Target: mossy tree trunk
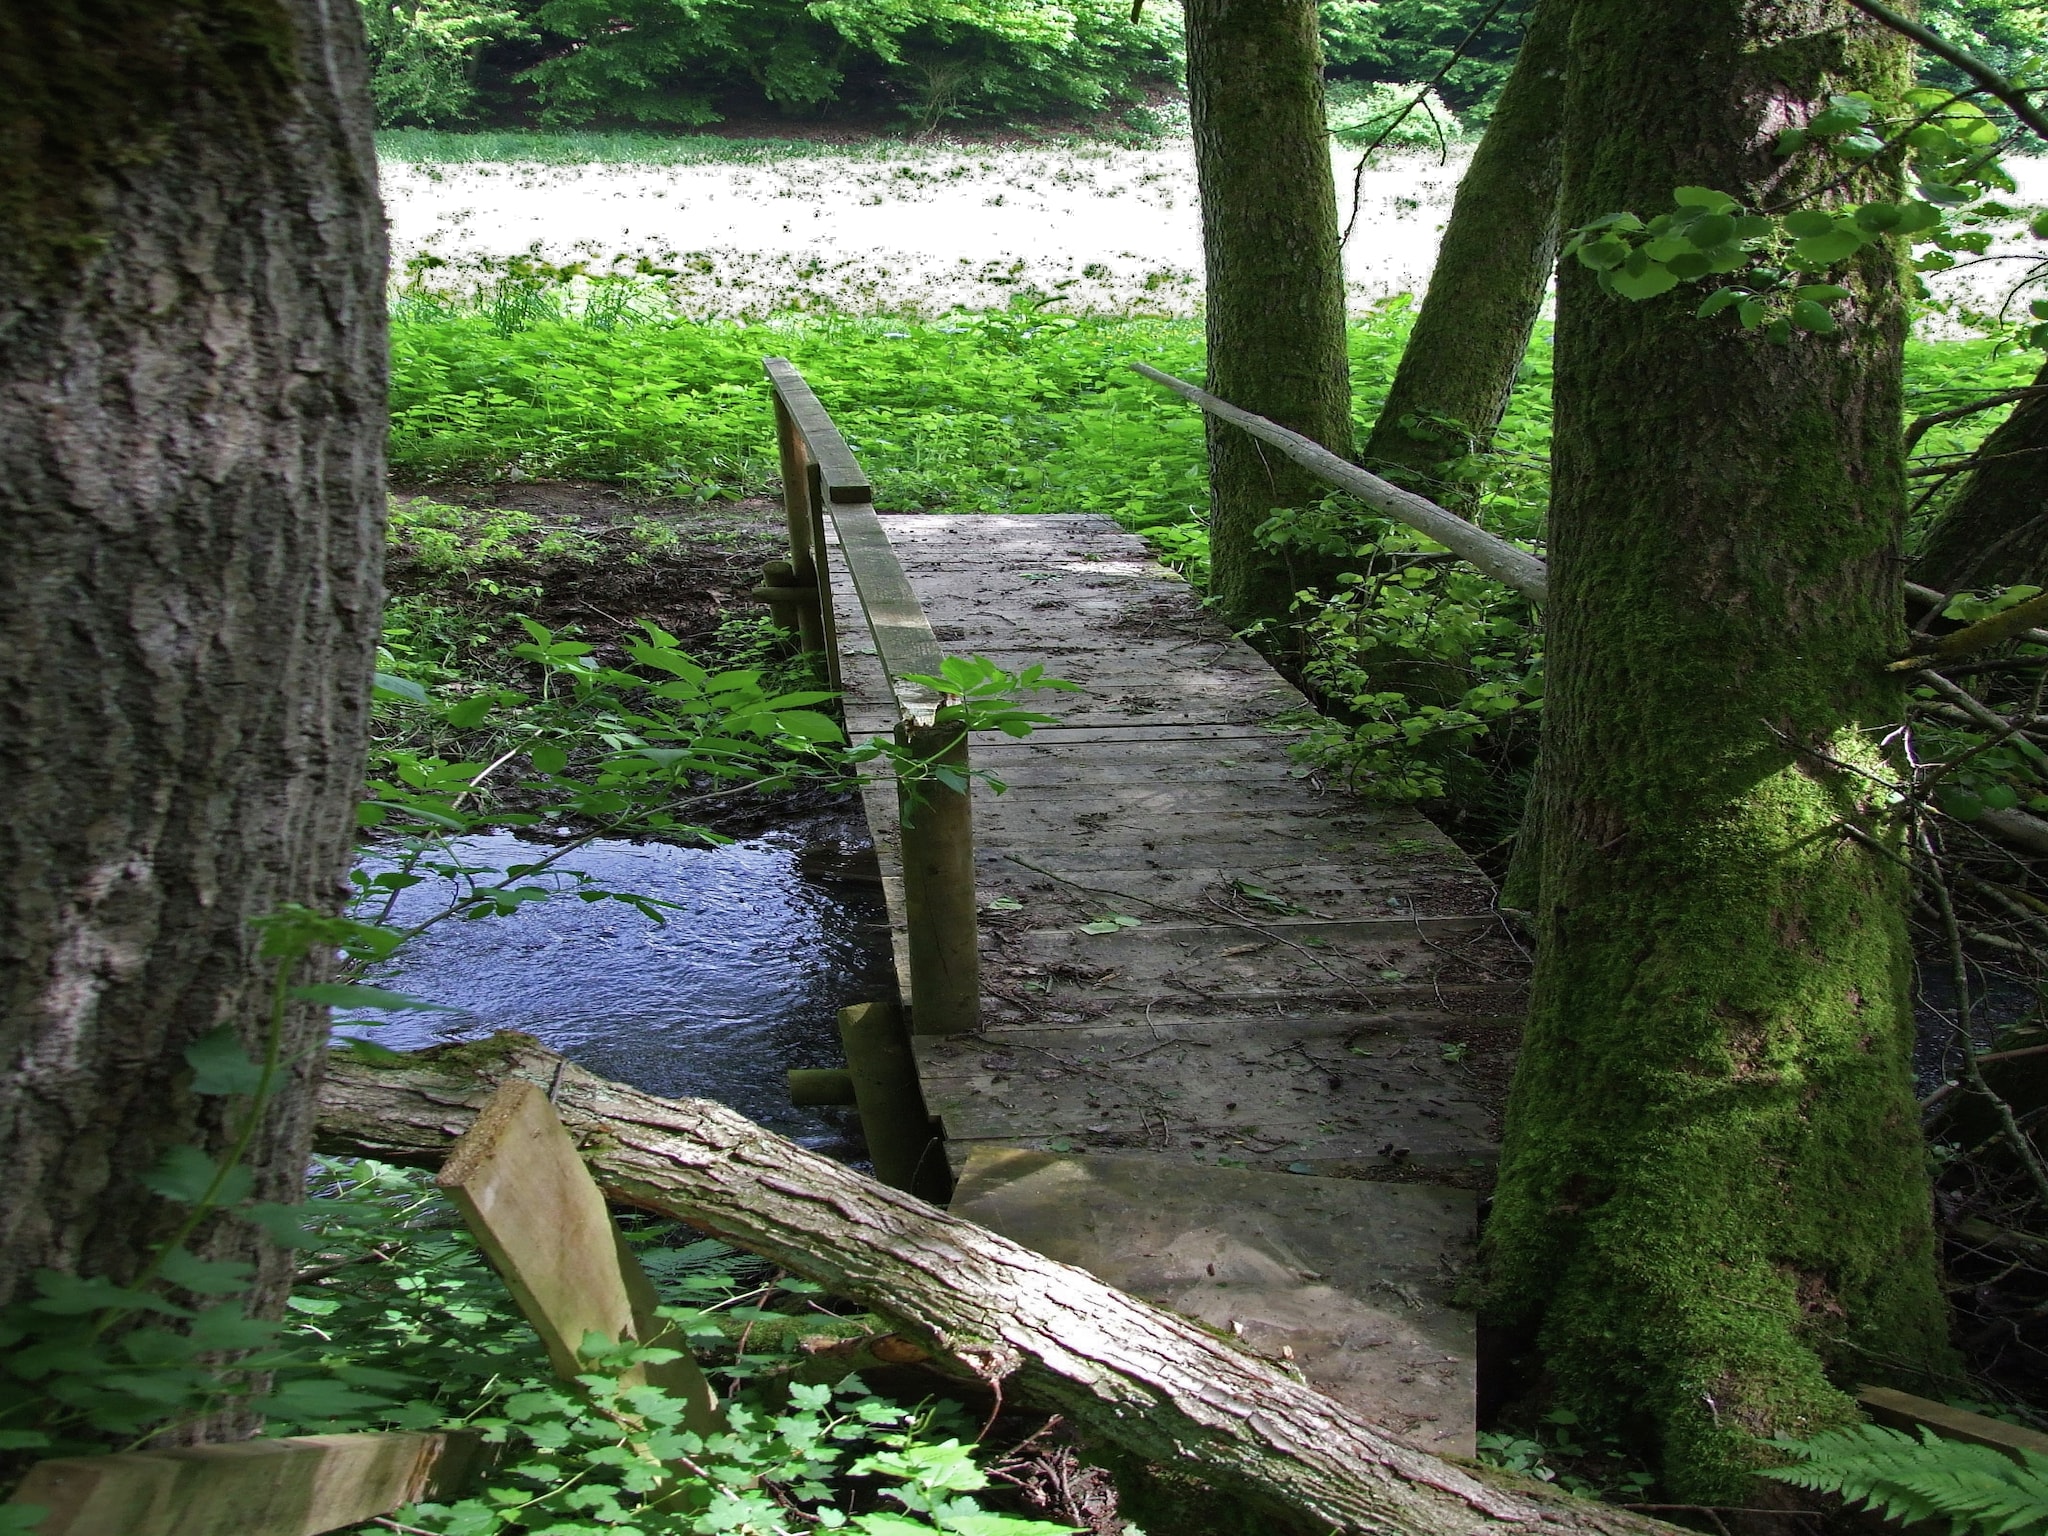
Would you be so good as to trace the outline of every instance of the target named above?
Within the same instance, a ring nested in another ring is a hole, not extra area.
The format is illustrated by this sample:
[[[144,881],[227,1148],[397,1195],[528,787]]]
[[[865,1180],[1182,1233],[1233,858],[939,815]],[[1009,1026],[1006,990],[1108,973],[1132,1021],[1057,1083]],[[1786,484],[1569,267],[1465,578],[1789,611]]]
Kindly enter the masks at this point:
[[[11,637],[0,658],[0,776],[8,801],[0,832],[0,1125],[0,1303],[40,1268],[126,1279],[178,1216],[137,1178],[173,1144],[223,1145],[234,1100],[194,1097],[184,1049],[224,1024],[261,1056],[270,979],[249,920],[291,902],[333,911],[348,865],[380,611],[385,415],[384,239],[354,0],[66,0],[0,7],[0,221],[10,258],[0,285],[0,518],[10,530],[0,589]],[[252,1157],[260,1198],[294,1200],[302,1187],[326,1010],[295,1007],[283,1041],[288,1079]],[[221,1223],[206,1241],[215,1256],[258,1260],[257,1304],[281,1308],[291,1261],[239,1223]]]
[[[1981,445],[1978,465],[1965,476],[1930,532],[1909,573],[1913,580],[1944,592],[2025,583],[2048,587],[2048,366],[2032,382],[2042,392],[2021,400],[2008,418]]]
[[[1558,197],[1566,46],[1573,0],[1540,0],[1496,108],[1459,186],[1422,307],[1362,457],[1368,468],[1454,507],[1461,493],[1434,473],[1445,461],[1488,448],[1507,406],[1555,265],[1559,244]]]
[[[1855,1415],[1832,1382],[1940,1364],[1946,1340],[1909,1056],[1908,949],[1898,868],[1839,831],[1842,822],[1875,825],[1879,797],[1850,764],[1874,765],[1900,697],[1877,665],[1903,638],[1895,557],[1903,497],[1899,421],[1903,311],[1897,255],[1877,247],[1859,259],[1840,334],[1778,344],[1691,316],[1700,296],[1685,289],[1639,305],[1605,295],[1575,263],[1560,276],[1538,944],[1531,1017],[1509,1104],[1498,1193],[1485,1238],[1486,1302],[1495,1319],[1533,1334],[1563,1399],[1654,1440],[1675,1499],[1738,1503],[1771,1435],[1805,1436]],[[1566,126],[1564,215],[1571,224],[1613,210],[1666,210],[1676,185],[1716,186],[1756,205],[1768,186],[1833,168],[1787,168],[1769,152],[1776,130],[1842,88],[1893,89],[1904,68],[1895,42],[1832,0],[1576,0]]]
[[[1353,449],[1344,293],[1334,182],[1324,112],[1316,0],[1186,0],[1187,66],[1205,255],[1208,388],[1230,402],[1294,429],[1347,458]],[[1212,595],[1233,627],[1284,619],[1296,589],[1328,586],[1335,571],[1326,560],[1264,547],[1254,531],[1278,508],[1312,505],[1327,491],[1315,478],[1233,427],[1210,418]]]

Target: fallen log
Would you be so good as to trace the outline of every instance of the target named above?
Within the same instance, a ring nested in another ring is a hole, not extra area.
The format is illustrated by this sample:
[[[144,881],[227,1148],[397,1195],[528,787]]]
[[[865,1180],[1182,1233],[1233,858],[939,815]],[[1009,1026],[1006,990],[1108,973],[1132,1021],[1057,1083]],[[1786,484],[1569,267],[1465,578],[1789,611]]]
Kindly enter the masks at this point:
[[[1187,1477],[1240,1506],[1247,1524],[1317,1536],[1460,1536],[1522,1525],[1600,1536],[1673,1536],[1677,1528],[1502,1472],[1453,1464],[1404,1445],[1292,1377],[1204,1329],[783,1139],[713,1102],[663,1100],[579,1070],[523,1035],[501,1034],[486,1042],[437,1049],[382,1068],[337,1058],[328,1069],[315,1145],[329,1153],[435,1165],[501,1079],[520,1076],[545,1088],[609,1199],[680,1219],[873,1310],[931,1356],[932,1366],[991,1385],[1002,1397],[1063,1415],[1089,1445],[1111,1456]]]

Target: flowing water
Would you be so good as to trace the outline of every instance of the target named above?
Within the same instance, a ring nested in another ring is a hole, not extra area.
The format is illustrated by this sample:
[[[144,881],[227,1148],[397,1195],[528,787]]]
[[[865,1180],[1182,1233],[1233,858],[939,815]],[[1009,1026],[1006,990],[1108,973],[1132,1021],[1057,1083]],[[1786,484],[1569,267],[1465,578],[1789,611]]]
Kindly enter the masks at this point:
[[[589,1070],[666,1097],[710,1097],[818,1151],[856,1156],[858,1133],[849,1111],[791,1108],[783,1079],[787,1068],[840,1066],[835,1013],[844,1005],[894,996],[886,921],[879,885],[847,875],[847,859],[799,836],[780,832],[714,849],[597,841],[563,861],[599,885],[679,904],[659,925],[622,904],[560,895],[507,916],[445,921],[413,939],[371,981],[457,1011],[398,1013],[382,1026],[351,1031],[393,1049],[412,1050],[507,1029],[530,1033]],[[456,842],[457,858],[494,869],[535,859],[535,847],[502,832]],[[436,878],[403,893],[393,918],[418,922],[447,906],[454,883]]]

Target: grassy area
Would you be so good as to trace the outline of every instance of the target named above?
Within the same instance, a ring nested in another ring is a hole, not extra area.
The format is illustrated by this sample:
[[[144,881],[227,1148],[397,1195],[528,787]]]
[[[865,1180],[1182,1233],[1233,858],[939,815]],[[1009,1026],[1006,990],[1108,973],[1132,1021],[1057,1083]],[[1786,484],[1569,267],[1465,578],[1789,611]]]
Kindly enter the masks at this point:
[[[1184,553],[1196,553],[1205,501],[1203,429],[1198,413],[1128,370],[1134,360],[1199,378],[1203,343],[1197,320],[1060,316],[1024,308],[914,321],[832,315],[791,316],[750,324],[693,322],[662,313],[656,286],[602,281],[580,290],[507,281],[489,293],[460,301],[422,296],[400,301],[394,317],[393,471],[411,481],[583,478],[627,483],[646,493],[709,500],[764,494],[776,470],[761,356],[787,355],[806,373],[874,478],[883,510],[1106,513]],[[1538,533],[1549,432],[1549,342],[1539,333],[1489,471],[1486,520],[1524,538]],[[1969,340],[1915,342],[1908,351],[1909,410],[1935,409],[1971,392],[2026,382],[2037,360]],[[1351,344],[1358,424],[1369,426],[1398,361],[1411,311],[1397,300],[1353,321]],[[1997,417],[1987,414],[1927,434],[1922,453],[1950,453],[1978,439]]]

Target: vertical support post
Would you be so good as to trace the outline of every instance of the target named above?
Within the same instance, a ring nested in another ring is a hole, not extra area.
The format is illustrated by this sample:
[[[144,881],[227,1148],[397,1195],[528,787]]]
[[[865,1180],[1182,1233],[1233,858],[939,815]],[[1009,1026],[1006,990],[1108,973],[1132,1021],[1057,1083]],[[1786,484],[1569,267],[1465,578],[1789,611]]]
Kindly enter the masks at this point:
[[[910,971],[912,1030],[919,1035],[971,1032],[979,1027],[979,956],[970,795],[927,778],[913,785],[898,777],[898,796]],[[955,726],[918,726],[906,722],[898,727],[898,743],[915,757],[966,773],[969,764],[967,734]]]
[[[793,586],[818,588],[819,569],[814,531],[818,525],[816,503],[817,473],[797,424],[778,391],[772,389]],[[799,643],[803,652],[814,653],[825,650],[824,635],[819,622],[820,604],[814,599],[797,607]]]
[[[815,614],[825,665],[826,686],[834,690],[842,688],[840,660],[836,640],[836,627],[830,578],[830,563],[824,525],[827,498],[819,466],[812,462],[808,467],[808,502],[811,520],[810,545],[814,552]]]
[[[950,1179],[944,1155],[924,1102],[914,1056],[898,1008],[888,1003],[867,1003],[841,1009],[838,1020],[855,1099],[876,1177],[888,1184],[940,1204],[950,1195]]]

